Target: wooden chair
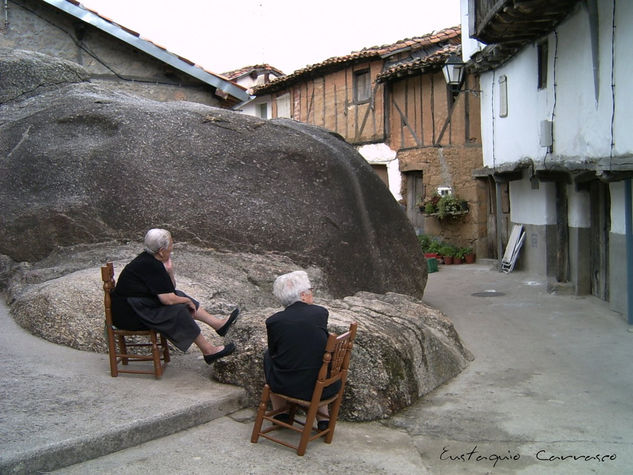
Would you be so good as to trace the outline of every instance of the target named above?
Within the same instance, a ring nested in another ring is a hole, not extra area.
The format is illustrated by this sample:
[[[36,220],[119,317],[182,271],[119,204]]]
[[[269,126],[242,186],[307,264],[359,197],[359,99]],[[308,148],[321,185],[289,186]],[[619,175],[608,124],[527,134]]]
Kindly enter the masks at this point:
[[[262,395],[252,433],[251,442],[256,443],[260,436],[296,450],[298,455],[304,455],[309,442],[319,437],[325,436],[325,443],[332,441],[347,378],[350,359],[357,326],[354,321],[346,333],[339,336],[335,335],[330,335],[327,342],[322,364],[313,393],[311,400],[303,400],[272,392],[269,386],[265,384]],[[301,434],[297,445],[274,437],[268,433],[281,427],[289,429]],[[326,415],[318,410],[333,402],[328,428],[321,431],[314,427],[317,414]],[[337,381],[341,381],[340,389],[335,395],[327,399],[320,400],[324,388]],[[276,410],[267,410],[268,403],[272,393],[287,401],[285,406]],[[303,407],[306,414],[304,421],[295,420],[296,411],[299,406]],[[278,413],[289,412],[289,424],[274,418]],[[262,430],[263,420],[269,421],[272,425]],[[293,422],[297,422],[300,426],[295,426]]]
[[[111,292],[115,286],[113,263],[109,262],[100,268],[103,282],[106,330],[111,372],[112,377],[117,377],[119,373],[154,374],[156,379],[161,379],[166,363],[170,361],[170,353],[166,338],[154,330],[123,330],[115,327],[112,320],[111,303]],[[153,361],[153,369],[132,369],[127,367],[130,360],[135,361]],[[133,352],[135,349],[151,349],[151,355],[146,352]],[[149,338],[149,342],[141,343],[137,341]],[[126,337],[133,337],[133,341],[126,341]],[[125,369],[119,367],[120,364],[126,367]]]

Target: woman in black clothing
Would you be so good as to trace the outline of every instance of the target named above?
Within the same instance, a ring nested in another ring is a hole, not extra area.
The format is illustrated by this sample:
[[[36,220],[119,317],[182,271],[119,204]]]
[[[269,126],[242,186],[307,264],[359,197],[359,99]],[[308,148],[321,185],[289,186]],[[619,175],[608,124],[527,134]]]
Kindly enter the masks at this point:
[[[323,360],[323,355],[329,334],[327,328],[329,311],[321,306],[315,305],[311,285],[306,272],[296,271],[278,277],[273,284],[273,293],[286,309],[273,315],[266,320],[268,348],[264,356],[264,367],[266,380],[272,391],[301,399],[310,401]],[[340,388],[340,380],[324,389],[322,398],[326,399],[335,394]],[[274,409],[280,409],[284,404],[284,400],[271,394],[271,401]],[[327,421],[323,420],[319,422],[319,428],[327,427]],[[282,420],[286,414],[280,414]],[[324,412],[327,414],[327,405]]]
[[[203,336],[195,320],[201,321],[212,327],[219,335],[224,336],[239,314],[239,310],[235,309],[228,319],[220,319],[211,315],[195,300],[176,288],[175,278],[171,256],[173,249],[173,240],[169,231],[162,229],[150,229],[145,236],[145,250],[125,267],[119,277],[112,298],[113,324],[121,329],[134,330],[152,328],[163,334],[181,351],[186,351],[193,342],[198,346],[208,364],[233,352],[235,348],[233,342],[223,346],[214,346]]]

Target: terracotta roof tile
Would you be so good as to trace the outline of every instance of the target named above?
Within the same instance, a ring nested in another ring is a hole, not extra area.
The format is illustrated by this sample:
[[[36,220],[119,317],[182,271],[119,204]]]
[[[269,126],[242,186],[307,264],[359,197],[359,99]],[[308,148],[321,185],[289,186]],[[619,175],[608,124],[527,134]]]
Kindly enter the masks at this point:
[[[222,75],[233,80],[250,73],[255,70],[266,71],[273,72],[279,76],[283,76],[284,74],[282,71],[268,64],[264,63],[265,64],[261,64],[249,66],[245,66],[241,68],[234,70],[222,73]]]
[[[343,64],[350,63],[373,58],[386,58],[395,54],[406,51],[417,51],[425,47],[431,46],[443,42],[447,42],[454,45],[461,44],[461,26],[447,28],[418,37],[404,39],[391,44],[369,47],[356,51],[344,56],[332,57],[315,64],[307,66],[290,74],[276,79],[265,85],[254,88],[254,94],[270,93],[283,88],[295,82],[304,76],[308,75]]]
[[[454,45],[450,44],[427,56],[409,61],[405,61],[399,62],[381,73],[376,78],[376,82],[382,82],[395,77],[400,77],[440,67],[445,63],[447,58],[452,54],[461,54],[461,45]]]

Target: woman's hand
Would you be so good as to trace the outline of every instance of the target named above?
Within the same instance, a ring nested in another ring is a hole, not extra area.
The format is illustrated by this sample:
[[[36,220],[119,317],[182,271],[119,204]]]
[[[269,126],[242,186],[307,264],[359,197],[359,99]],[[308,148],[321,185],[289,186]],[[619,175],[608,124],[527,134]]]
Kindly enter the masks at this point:
[[[174,272],[173,265],[171,258],[171,254],[167,260],[163,262],[165,268],[175,288],[176,284]]]
[[[164,266],[168,273],[173,273],[173,264],[170,256],[167,260],[163,262]]]
[[[174,293],[167,293],[165,294],[159,294],[158,297],[160,301],[163,305],[168,305],[185,304],[190,312],[193,314],[195,314],[197,310],[195,304],[191,299],[177,295]]]

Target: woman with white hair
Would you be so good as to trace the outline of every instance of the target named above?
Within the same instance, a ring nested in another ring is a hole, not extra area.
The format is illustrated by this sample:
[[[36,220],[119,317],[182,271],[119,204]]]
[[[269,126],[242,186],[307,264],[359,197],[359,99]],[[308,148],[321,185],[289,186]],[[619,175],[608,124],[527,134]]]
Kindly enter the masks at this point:
[[[310,400],[316,383],[328,337],[327,325],[329,313],[326,308],[314,304],[312,287],[306,272],[296,271],[278,277],[273,284],[273,293],[286,309],[274,314],[266,320],[268,347],[264,355],[264,368],[266,380],[272,391],[300,399]],[[326,399],[335,394],[340,388],[340,380],[324,389],[322,398]],[[271,400],[274,410],[284,406],[283,399],[271,395]],[[319,430],[325,430],[329,421],[324,419],[317,422]],[[286,422],[290,419],[288,414],[282,413],[275,417]]]
[[[211,364],[218,359],[231,354],[235,349],[235,345],[231,343],[221,346],[212,345],[202,334],[195,320],[201,321],[212,327],[218,335],[224,336],[238,317],[239,309],[235,309],[227,319],[221,319],[213,316],[201,307],[199,302],[177,289],[171,257],[173,249],[173,240],[169,231],[162,229],[150,229],[145,236],[145,250],[128,264],[121,273],[112,296],[113,324],[119,328],[128,330],[155,329],[164,335],[179,349],[184,352],[194,343],[201,351],[207,364]]]

